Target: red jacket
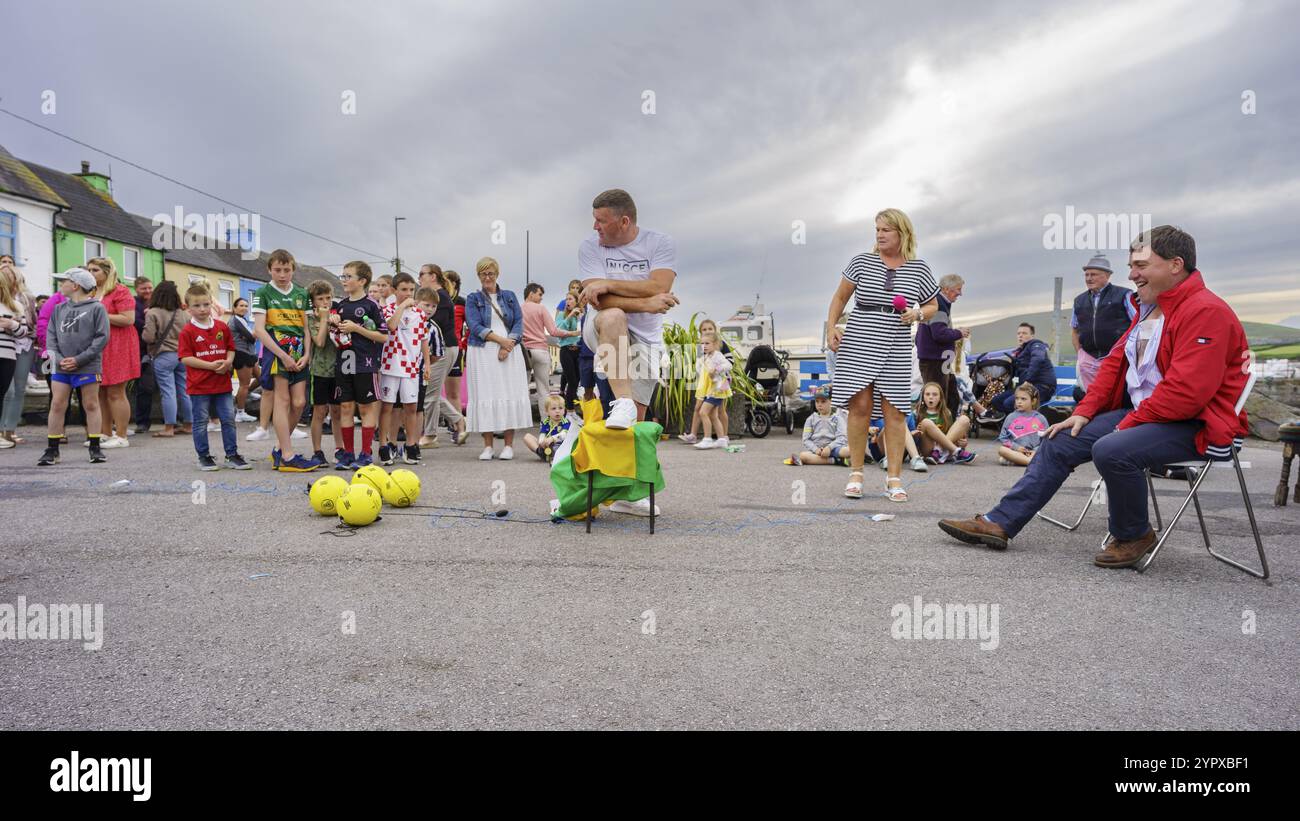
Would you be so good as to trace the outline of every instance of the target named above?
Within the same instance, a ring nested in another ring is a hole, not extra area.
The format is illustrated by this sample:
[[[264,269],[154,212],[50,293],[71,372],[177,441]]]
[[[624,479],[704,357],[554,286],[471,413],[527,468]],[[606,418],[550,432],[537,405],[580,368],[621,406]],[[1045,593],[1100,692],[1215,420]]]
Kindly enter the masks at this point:
[[[1195,269],[1184,282],[1157,297],[1165,319],[1155,360],[1162,377],[1152,394],[1118,423],[1119,430],[1147,423],[1165,423],[1199,419],[1205,423],[1195,438],[1198,451],[1226,457],[1232,441],[1245,435],[1248,429],[1246,413],[1233,412],[1248,379],[1250,361],[1247,337],[1234,311],[1222,299],[1206,288],[1200,271]],[[1127,388],[1125,378],[1129,365],[1125,352],[1126,341],[1141,317],[1140,311],[1108,356],[1103,359],[1097,376],[1074,413],[1090,418],[1122,407]]]

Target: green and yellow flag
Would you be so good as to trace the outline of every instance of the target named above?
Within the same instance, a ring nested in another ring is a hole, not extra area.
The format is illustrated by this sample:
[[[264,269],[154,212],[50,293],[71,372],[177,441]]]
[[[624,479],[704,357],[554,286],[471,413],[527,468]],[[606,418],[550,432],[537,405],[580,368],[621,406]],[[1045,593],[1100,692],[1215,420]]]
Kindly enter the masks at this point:
[[[601,504],[617,500],[636,501],[648,497],[651,482],[657,494],[665,485],[656,450],[662,431],[661,425],[650,422],[636,422],[631,429],[613,430],[606,428],[599,399],[580,402],[584,420],[581,428],[575,428],[555,453],[550,475],[560,506],[553,516],[578,521],[586,518],[588,472],[593,474],[593,506],[597,515]]]

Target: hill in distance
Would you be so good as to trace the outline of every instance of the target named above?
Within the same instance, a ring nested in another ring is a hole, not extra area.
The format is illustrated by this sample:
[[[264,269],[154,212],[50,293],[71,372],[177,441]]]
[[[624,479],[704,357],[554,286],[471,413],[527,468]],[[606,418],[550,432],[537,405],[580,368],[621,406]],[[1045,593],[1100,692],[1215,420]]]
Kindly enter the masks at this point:
[[[1035,327],[1037,337],[1052,346],[1052,311],[1045,311],[1036,313],[1017,315],[978,325],[971,325],[973,347],[965,352],[982,352],[1013,347],[1017,346],[1016,331],[1020,322],[1027,322]],[[1243,327],[1252,346],[1264,344],[1281,345],[1300,342],[1300,328],[1274,324],[1254,322],[1242,322]],[[1074,362],[1075,356],[1070,336],[1069,317],[1070,313],[1067,308],[1062,315],[1060,325],[1060,342],[1062,350],[1060,357],[1053,351],[1053,360],[1063,363]],[[956,324],[962,325],[959,307],[956,313]]]

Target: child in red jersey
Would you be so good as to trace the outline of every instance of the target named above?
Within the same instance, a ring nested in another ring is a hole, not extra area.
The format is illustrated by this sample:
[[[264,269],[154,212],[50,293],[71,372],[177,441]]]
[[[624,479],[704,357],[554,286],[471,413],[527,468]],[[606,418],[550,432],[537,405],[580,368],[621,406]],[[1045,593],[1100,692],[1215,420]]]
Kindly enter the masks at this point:
[[[212,316],[212,297],[205,284],[191,284],[186,293],[186,303],[191,319],[178,334],[178,355],[186,366],[187,380],[186,390],[195,414],[192,418],[200,421],[208,419],[210,410],[214,410],[220,420],[226,467],[238,470],[252,469],[237,451],[237,436],[231,374],[236,351],[229,326]],[[220,469],[209,451],[206,425],[195,423],[193,427],[193,440],[198,456],[198,468],[203,471],[214,471]]]

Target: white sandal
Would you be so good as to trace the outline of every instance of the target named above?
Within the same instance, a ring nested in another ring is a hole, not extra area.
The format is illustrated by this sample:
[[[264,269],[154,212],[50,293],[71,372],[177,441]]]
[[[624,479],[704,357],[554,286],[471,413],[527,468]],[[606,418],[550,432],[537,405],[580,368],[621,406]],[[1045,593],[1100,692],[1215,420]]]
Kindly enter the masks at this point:
[[[862,478],[864,474],[862,470],[853,470],[850,475],[851,479],[844,491],[845,497],[856,499],[861,499],[863,496],[863,483]],[[860,478],[856,481],[852,480],[853,475]]]
[[[908,502],[908,495],[906,491],[902,486],[902,479],[891,477],[887,479],[886,490],[886,494],[889,500],[893,502]],[[901,484],[897,486],[889,486],[890,481],[897,481]]]

